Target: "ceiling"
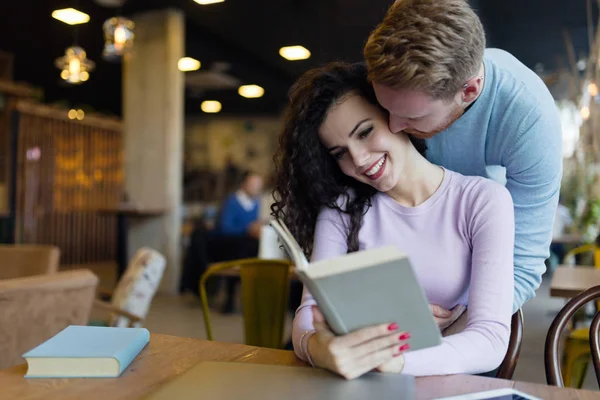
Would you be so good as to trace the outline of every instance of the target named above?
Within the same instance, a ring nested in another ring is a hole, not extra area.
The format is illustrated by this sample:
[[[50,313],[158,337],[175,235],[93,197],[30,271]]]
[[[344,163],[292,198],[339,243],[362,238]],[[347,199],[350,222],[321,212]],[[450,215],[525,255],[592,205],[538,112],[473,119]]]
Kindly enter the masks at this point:
[[[205,99],[221,100],[224,115],[277,114],[284,106],[288,87],[306,69],[334,60],[359,61],[362,57],[362,47],[370,31],[381,20],[392,0],[227,0],[223,3],[201,6],[190,0],[128,0],[121,13],[130,17],[144,11],[169,7],[184,10],[186,17],[186,55],[202,60],[202,67],[199,74],[187,73],[186,116],[202,115],[199,105]],[[63,102],[71,106],[86,105],[98,111],[121,115],[121,65],[109,63],[101,59],[103,40],[101,26],[104,20],[116,14],[116,10],[100,6],[92,0],[15,0],[3,2],[0,13],[0,49],[15,53],[15,79],[43,87],[47,102]],[[578,57],[588,52],[586,12],[586,0],[471,0],[484,22],[489,46],[505,48],[533,69],[540,62],[548,73],[568,64],[562,28],[569,30]],[[63,84],[53,63],[74,40],[76,30],[78,42],[97,65],[88,82],[77,86]],[[265,96],[259,99],[246,99],[239,96],[236,89],[212,90],[197,85],[205,80],[205,71],[224,65],[228,66],[226,74],[242,83],[254,83],[265,87]],[[52,9],[73,7],[90,14],[91,22],[75,28],[50,18]],[[302,44],[313,52],[310,60],[289,62],[279,56],[278,48],[292,44]],[[596,1],[591,0],[594,26],[598,17]]]

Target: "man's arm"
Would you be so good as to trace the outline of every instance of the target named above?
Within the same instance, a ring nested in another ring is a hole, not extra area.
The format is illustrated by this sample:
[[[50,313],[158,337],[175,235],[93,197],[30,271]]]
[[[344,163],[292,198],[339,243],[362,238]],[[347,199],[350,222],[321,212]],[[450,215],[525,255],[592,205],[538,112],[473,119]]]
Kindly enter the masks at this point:
[[[545,270],[545,261],[549,256],[549,249],[562,176],[562,137],[560,120],[556,109],[542,109],[543,105],[539,105],[528,113],[520,123],[516,132],[512,133],[513,140],[502,158],[502,164],[506,167],[507,187],[513,199],[515,215],[515,248],[514,252],[515,274],[515,297],[513,313],[527,301],[535,296],[535,291],[541,283],[541,277]]]

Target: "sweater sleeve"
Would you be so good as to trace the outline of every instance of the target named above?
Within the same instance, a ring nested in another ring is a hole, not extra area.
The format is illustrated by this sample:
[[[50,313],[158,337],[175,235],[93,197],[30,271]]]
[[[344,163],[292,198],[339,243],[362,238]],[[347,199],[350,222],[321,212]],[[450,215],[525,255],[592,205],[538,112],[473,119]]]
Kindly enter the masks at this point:
[[[313,252],[311,256],[311,262],[333,258],[347,253],[347,246],[346,241],[347,233],[341,213],[336,210],[325,208],[320,214],[316,223],[313,247]],[[306,355],[307,338],[303,338],[303,343],[299,343],[304,333],[314,331],[312,310],[311,306],[316,305],[316,302],[308,290],[304,286],[301,304],[297,310],[294,318],[292,330],[292,339],[296,355],[304,361],[308,361]]]
[[[531,110],[512,135],[517,136],[501,161],[506,167],[506,186],[512,197],[514,204],[515,231],[514,263],[515,295],[513,313],[527,301],[535,296],[535,290],[540,286],[542,274],[546,271],[545,261],[549,256],[549,250],[552,234],[553,223],[557,205],[562,175],[562,138],[560,121],[555,110],[548,110],[544,115],[539,106]]]
[[[482,189],[473,200],[472,212],[467,225],[472,247],[471,272],[469,288],[467,324],[463,332],[444,338],[440,346],[406,353],[404,373],[417,376],[455,374],[459,373],[468,374],[487,372],[498,367],[506,353],[510,336],[510,324],[514,294],[513,257],[514,235],[514,216],[511,196],[505,188],[495,182],[485,181]]]

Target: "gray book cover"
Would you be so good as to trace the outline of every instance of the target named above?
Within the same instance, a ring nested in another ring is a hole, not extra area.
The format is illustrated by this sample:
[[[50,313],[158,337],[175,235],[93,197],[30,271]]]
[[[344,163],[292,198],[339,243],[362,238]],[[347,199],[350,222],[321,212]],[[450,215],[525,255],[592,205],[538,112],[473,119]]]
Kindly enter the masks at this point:
[[[441,344],[441,333],[429,308],[427,298],[417,280],[408,257],[393,246],[371,249],[343,255],[335,258],[312,263],[308,263],[293,236],[281,222],[270,222],[278,233],[288,253],[295,263],[297,275],[313,296],[332,330],[336,335],[343,335],[361,328],[384,323],[398,323],[400,331],[411,333],[410,351],[433,347]]]
[[[320,277],[312,278],[304,271],[298,274],[317,302],[333,332],[340,336],[361,328],[383,323],[398,323],[400,331],[411,332],[410,351],[436,346],[441,343],[441,335],[429,308],[424,294],[417,281],[407,257],[402,257],[389,261]],[[352,254],[346,259],[351,264]]]

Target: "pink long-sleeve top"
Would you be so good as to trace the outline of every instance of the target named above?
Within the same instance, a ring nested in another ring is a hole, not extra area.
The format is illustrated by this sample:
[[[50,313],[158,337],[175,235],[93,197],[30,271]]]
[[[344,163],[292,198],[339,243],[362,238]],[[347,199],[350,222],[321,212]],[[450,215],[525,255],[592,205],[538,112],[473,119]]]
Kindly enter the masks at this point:
[[[405,353],[405,365],[402,373],[419,376],[453,374],[460,373],[472,374],[490,371],[498,367],[508,348],[513,301],[514,281],[513,273],[514,217],[512,199],[507,189],[496,182],[478,177],[468,177],[445,169],[444,180],[432,197],[416,207],[404,207],[382,192],[374,196],[372,206],[365,215],[359,234],[359,250],[394,245],[409,256],[418,280],[430,303],[450,309],[459,304],[468,305],[467,327],[461,332],[444,338],[440,346]],[[311,262],[335,257],[347,253],[346,241],[349,223],[348,215],[325,207],[318,216]],[[297,356],[306,361],[306,336],[300,349],[300,340],[305,332],[313,330],[311,305],[316,305],[315,300],[305,287],[301,304],[297,311],[293,324],[293,342]],[[398,304],[397,307],[410,307],[410,304]]]

